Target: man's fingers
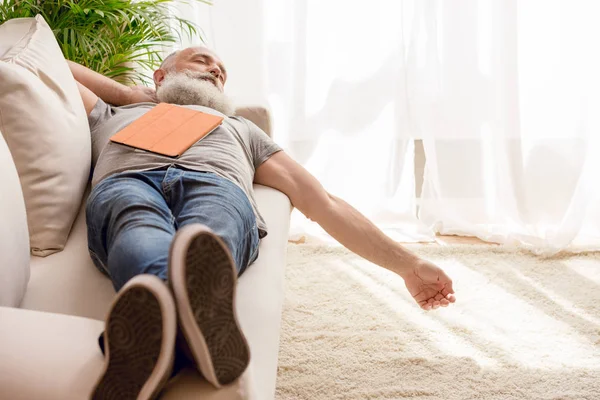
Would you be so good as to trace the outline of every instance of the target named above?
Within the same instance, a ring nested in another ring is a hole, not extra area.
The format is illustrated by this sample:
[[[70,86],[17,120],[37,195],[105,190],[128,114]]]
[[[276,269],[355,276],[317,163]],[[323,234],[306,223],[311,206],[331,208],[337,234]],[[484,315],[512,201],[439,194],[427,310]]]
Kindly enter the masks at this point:
[[[433,309],[437,309],[441,307],[446,307],[455,302],[456,300],[454,294],[448,294],[444,295],[439,293],[432,297],[425,297],[423,292],[419,294],[420,299],[415,298],[420,307],[424,310],[428,311]]]
[[[446,284],[446,289],[447,289],[449,293],[453,294],[455,293],[453,287],[453,281],[450,279],[449,278]]]
[[[418,302],[422,309],[428,311],[432,309],[434,300],[431,298],[424,300]]]
[[[428,311],[432,309],[432,305],[426,302],[423,304],[421,304],[421,308],[424,310]]]
[[[435,309],[439,308],[440,304],[438,300],[437,302],[433,297],[428,300],[428,304],[433,308],[431,309]]]
[[[452,279],[442,270],[440,270],[438,277],[438,283],[442,284],[444,286],[443,293],[445,295],[449,293],[453,294],[454,292]]]
[[[413,295],[413,298],[419,303],[423,301],[427,302],[434,298],[439,292],[432,288],[424,288],[418,293]],[[445,295],[441,296],[445,298]]]
[[[450,282],[447,282],[441,292],[445,297],[450,294],[454,294],[455,293],[452,286],[452,281],[448,281]]]

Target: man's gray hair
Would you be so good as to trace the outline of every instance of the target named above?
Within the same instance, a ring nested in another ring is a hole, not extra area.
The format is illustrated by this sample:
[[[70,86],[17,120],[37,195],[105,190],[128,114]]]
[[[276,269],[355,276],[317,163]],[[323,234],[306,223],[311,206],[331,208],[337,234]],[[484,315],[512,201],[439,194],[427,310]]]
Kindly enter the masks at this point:
[[[176,50],[168,55],[166,58],[164,58],[159,68],[167,71],[171,69],[172,65],[175,60],[175,58],[180,52],[180,50]]]

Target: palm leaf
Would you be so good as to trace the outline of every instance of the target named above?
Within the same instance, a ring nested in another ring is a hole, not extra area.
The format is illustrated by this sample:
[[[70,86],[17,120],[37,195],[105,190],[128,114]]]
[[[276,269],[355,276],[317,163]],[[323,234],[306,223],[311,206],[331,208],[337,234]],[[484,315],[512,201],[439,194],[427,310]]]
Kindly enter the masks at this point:
[[[196,35],[204,42],[198,26],[190,21],[173,15],[169,8],[176,2],[172,0],[0,0],[0,24],[10,19],[35,16],[40,13],[51,27],[65,57],[120,81],[130,83],[148,83],[148,79],[136,69],[150,70],[156,67],[162,60],[159,47],[175,43],[185,35],[190,38]],[[189,0],[197,3],[213,4],[208,0]]]

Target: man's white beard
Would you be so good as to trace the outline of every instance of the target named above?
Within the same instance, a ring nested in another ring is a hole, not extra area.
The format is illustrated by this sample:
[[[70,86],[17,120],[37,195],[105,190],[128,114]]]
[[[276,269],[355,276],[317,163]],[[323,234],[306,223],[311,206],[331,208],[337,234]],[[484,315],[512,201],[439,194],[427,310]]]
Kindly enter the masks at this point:
[[[228,116],[234,115],[235,109],[231,100],[210,81],[205,78],[212,79],[212,75],[187,71],[179,72],[168,73],[157,90],[157,97],[160,102],[181,105],[196,105],[208,107],[216,110]]]

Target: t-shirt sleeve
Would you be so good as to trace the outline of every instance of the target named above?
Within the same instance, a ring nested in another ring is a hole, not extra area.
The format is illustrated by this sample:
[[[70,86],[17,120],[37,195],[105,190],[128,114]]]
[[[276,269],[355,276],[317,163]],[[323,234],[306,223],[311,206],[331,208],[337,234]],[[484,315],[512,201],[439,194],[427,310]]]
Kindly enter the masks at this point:
[[[114,114],[111,106],[99,98],[93,109],[88,117],[88,121],[90,129],[91,134],[93,137],[98,128],[100,126],[107,120],[111,118]]]
[[[249,129],[250,145],[250,149],[252,156],[255,169],[270,158],[274,154],[282,150],[282,148],[273,141],[265,132],[252,122],[246,119],[245,120]]]

